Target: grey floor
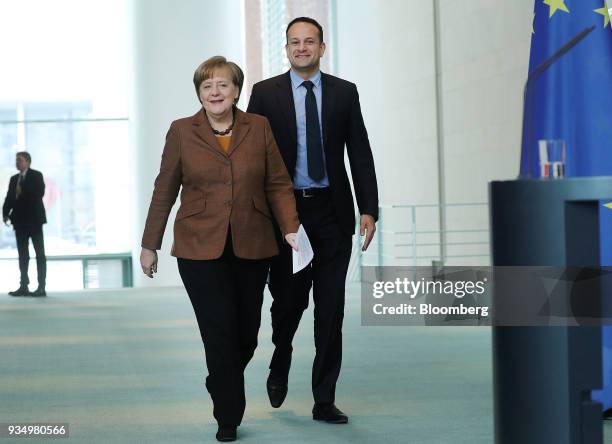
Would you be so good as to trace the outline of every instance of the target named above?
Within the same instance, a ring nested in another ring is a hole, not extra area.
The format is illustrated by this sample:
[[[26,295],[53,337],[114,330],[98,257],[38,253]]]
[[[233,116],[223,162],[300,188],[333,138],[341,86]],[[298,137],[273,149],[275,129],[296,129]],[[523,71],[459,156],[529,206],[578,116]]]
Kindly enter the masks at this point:
[[[215,442],[211,403],[203,385],[205,370],[203,350],[191,307],[182,288],[52,293],[45,299],[0,297],[0,422],[58,422],[70,424],[70,443],[192,443]],[[344,362],[337,392],[337,405],[351,416],[349,425],[326,425],[311,420],[310,368],[313,351],[311,308],[306,312],[296,339],[289,395],[281,409],[270,408],[265,391],[266,367],[271,354],[269,310],[270,296],[266,295],[259,348],[246,373],[247,411],[239,433],[241,442],[261,443],[493,443],[490,332],[489,328],[452,327],[361,327],[357,288],[349,289],[344,330]]]

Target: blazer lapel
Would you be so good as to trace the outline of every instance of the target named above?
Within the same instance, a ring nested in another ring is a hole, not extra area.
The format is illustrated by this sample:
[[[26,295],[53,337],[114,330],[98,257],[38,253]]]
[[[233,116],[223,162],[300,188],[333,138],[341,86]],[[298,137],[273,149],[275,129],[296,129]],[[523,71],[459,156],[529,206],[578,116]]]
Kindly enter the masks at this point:
[[[279,108],[286,118],[288,131],[294,146],[297,150],[297,131],[296,116],[291,80],[289,73],[288,71],[276,84],[279,90],[277,96],[280,108]]]
[[[285,161],[287,169],[291,177],[293,177],[297,160],[297,128],[295,106],[293,96],[293,92],[289,70],[287,73],[277,78],[276,85],[276,95],[278,106],[278,112],[283,114],[286,121],[287,132],[289,137],[284,140],[288,140],[289,146],[281,146],[279,141],[284,139],[278,135],[276,139],[279,144],[279,149]]]
[[[232,133],[229,150],[228,151],[227,156],[231,156],[232,154],[237,148],[245,138],[250,129],[250,123],[246,114],[239,109],[235,108],[235,124]]]
[[[329,133],[330,123],[330,119],[333,114],[334,99],[335,93],[335,84],[332,78],[326,74],[321,73],[322,91],[322,125],[323,147],[325,152]]]
[[[9,191],[10,195],[14,198],[16,198],[16,187],[18,182],[19,174],[12,176],[9,183]]]
[[[205,117],[203,108],[192,117],[192,124],[194,127],[196,133],[205,144],[205,148],[216,153],[217,154],[227,158],[226,154],[219,144],[206,117]]]

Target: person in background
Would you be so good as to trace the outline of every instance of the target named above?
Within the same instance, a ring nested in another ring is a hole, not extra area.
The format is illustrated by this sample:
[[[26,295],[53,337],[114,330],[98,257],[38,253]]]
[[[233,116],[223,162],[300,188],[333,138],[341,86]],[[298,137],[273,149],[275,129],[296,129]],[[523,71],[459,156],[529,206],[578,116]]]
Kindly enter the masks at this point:
[[[366,250],[374,235],[378,213],[378,190],[372,153],[361,111],[358,92],[355,84],[319,71],[319,65],[326,48],[321,25],[310,17],[300,17],[291,21],[286,28],[286,54],[291,66],[288,72],[255,84],[250,99],[248,111],[268,118],[287,169],[293,181],[299,217],[309,237],[314,253],[312,264],[297,274],[292,274],[291,249],[284,247],[271,264],[269,288],[273,298],[271,310],[273,331],[272,338],[275,348],[266,385],[271,405],[277,409],[285,399],[292,352],[292,341],[303,313],[309,302],[309,292],[313,287],[315,355],[312,371],[312,390],[315,403],[312,411],[313,419],[339,424],[348,422],[348,416],[335,406],[335,391],[342,361],[342,328],[345,300],[345,283],[352,247],[352,237],[355,231],[355,213],[352,194],[344,159],[346,146],[360,217],[360,234],[365,237],[362,250]]]
[[[173,121],[167,134],[159,173],[156,180],[142,240],[141,266],[144,273],[150,277],[157,271],[157,252],[160,248],[169,213],[181,189],[181,204],[174,223],[174,240],[172,255],[177,257],[179,272],[193,306],[204,345],[208,370],[206,385],[213,402],[213,412],[218,424],[217,441],[234,441],[245,410],[244,370],[256,350],[263,298],[270,258],[279,253],[272,219],[276,219],[286,243],[297,250],[296,235],[299,225],[292,185],[266,118],[243,112],[236,107],[243,83],[243,72],[237,65],[218,55],[205,61],[196,70],[193,79],[197,95],[202,106],[195,115]]]
[[[47,222],[45,209],[42,199],[45,192],[45,185],[42,173],[31,168],[31,155],[25,151],[16,153],[16,167],[19,173],[11,177],[9,184],[8,191],[3,204],[3,220],[6,225],[10,221],[14,229],[18,251],[20,275],[20,287],[16,290],[8,293],[12,296],[29,296],[42,297],[46,296],[46,261],[43,231],[43,225]],[[29,241],[31,237],[36,255],[38,282],[38,288],[31,294],[28,287],[29,283],[28,271],[29,265]]]

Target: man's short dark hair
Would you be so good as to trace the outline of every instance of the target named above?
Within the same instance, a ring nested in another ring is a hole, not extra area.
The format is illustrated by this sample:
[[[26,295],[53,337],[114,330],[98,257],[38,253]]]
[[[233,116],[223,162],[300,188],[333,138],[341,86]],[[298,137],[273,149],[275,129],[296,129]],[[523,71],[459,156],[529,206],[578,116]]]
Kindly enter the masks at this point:
[[[24,151],[23,151],[15,153],[17,154],[15,155],[23,158],[29,163],[31,163],[31,156],[28,152]]]
[[[313,25],[318,29],[320,42],[318,43],[323,43],[323,29],[321,25],[315,20],[309,17],[299,17],[294,19],[287,25],[286,32],[286,39],[288,44],[288,32],[291,26],[297,23],[301,22],[308,23]]]

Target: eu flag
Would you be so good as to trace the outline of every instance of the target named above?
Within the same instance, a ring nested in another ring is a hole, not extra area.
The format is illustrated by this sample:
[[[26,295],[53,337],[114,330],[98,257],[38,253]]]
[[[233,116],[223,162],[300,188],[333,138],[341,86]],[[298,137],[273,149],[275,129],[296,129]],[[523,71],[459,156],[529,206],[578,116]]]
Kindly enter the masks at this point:
[[[612,4],[611,0],[535,0],[533,27],[529,68],[530,72],[583,30],[594,25],[595,29],[535,81],[531,103],[531,110],[526,117],[523,136],[523,150],[521,158],[521,176],[526,178],[529,167],[532,177],[540,177],[538,153],[538,139],[564,139],[566,143],[566,176],[579,176],[612,175],[612,32],[608,10],[608,3]],[[528,156],[526,140],[528,128],[530,132],[529,142],[532,155]]]
[[[612,175],[612,32],[608,10],[608,0],[535,0],[529,69],[531,73],[539,65],[575,36],[585,29],[594,25],[595,29],[566,54],[547,69],[533,84],[530,109],[525,118],[523,136],[523,150],[521,158],[521,176],[540,177],[538,150],[538,139],[564,139],[566,143],[566,176],[585,176]],[[592,393],[593,398],[603,403],[604,410],[612,409],[612,328],[606,326],[603,330],[602,353],[604,388]],[[612,265],[612,212],[602,202],[600,206],[600,265]],[[609,307],[612,297],[604,289],[604,305]]]

